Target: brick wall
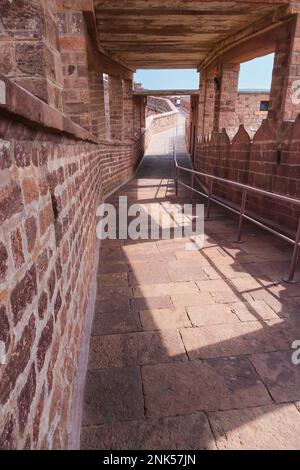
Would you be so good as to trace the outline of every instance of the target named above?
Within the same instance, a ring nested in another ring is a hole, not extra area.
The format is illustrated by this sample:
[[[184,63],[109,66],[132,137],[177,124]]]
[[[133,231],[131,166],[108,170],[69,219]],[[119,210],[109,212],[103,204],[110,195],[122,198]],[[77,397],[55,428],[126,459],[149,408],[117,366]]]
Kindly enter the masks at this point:
[[[133,145],[97,144],[74,140],[69,137],[44,130],[34,131],[14,119],[0,117],[0,162],[1,168],[0,199],[0,340],[4,342],[7,361],[5,365],[0,365],[0,448],[67,448],[74,381],[78,363],[82,334],[96,245],[96,208],[104,195],[131,176],[143,150],[143,137]]]
[[[198,143],[195,162],[195,168],[200,171],[262,189],[300,199],[300,114],[295,122],[285,122],[278,131],[270,121],[265,119],[255,134],[252,141],[242,124],[231,142],[225,130],[221,133],[214,132],[210,137],[204,138],[202,142]],[[259,195],[249,194],[247,206],[248,211],[268,221],[271,225],[289,233],[295,233],[300,215],[299,207]],[[241,191],[220,183],[214,183],[214,194],[235,204],[240,205],[241,199]],[[207,184],[204,177],[203,182]]]

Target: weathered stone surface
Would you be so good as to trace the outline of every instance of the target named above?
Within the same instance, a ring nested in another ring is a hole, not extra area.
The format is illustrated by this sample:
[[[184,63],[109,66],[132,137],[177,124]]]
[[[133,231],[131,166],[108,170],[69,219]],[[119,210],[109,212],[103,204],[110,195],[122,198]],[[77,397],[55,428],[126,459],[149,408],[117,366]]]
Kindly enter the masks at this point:
[[[226,324],[218,325],[218,327],[212,326],[206,326],[202,328],[197,328],[183,329],[181,332],[184,344],[188,352],[189,357],[193,359],[200,358],[204,358],[253,354],[260,352],[275,351],[279,349],[288,349],[292,341],[292,332],[282,324],[277,324],[270,328],[264,328],[260,322],[246,322],[248,323]]]
[[[188,307],[187,311],[193,325],[197,326],[214,325],[224,324],[239,323],[239,320],[235,314],[231,310],[229,306],[220,304],[215,304],[213,305],[206,305],[194,307]]]
[[[12,414],[10,417],[9,417],[4,425],[3,430],[0,436],[0,449],[3,450],[16,450],[17,446],[16,440],[15,429],[15,420]]]
[[[5,281],[8,268],[8,254],[5,246],[1,241],[0,243],[0,282],[1,282]]]
[[[291,402],[300,400],[300,367],[292,363],[292,355],[294,351],[290,350],[291,351],[285,351],[273,352],[265,354],[259,354],[251,356],[250,359],[256,370],[266,386],[274,400],[278,403]]]
[[[271,399],[266,389],[253,369],[247,359],[237,358],[219,358],[203,361],[196,361],[184,363],[162,364],[151,366],[142,366],[142,376],[147,416],[168,416],[193,413],[202,410],[208,411],[264,405],[270,403]]]
[[[11,234],[11,239],[12,249],[15,266],[17,268],[19,268],[24,262],[25,261],[23,251],[22,241],[21,234],[19,229],[18,229]]]
[[[215,436],[218,448],[224,450],[299,450],[300,444],[299,434],[300,432],[300,414],[292,403],[282,405],[270,405],[238,410],[222,411],[208,414],[209,419]]]
[[[2,340],[5,345],[5,349],[7,350],[10,343],[10,327],[7,314],[6,309],[4,305],[3,305],[1,306],[0,307],[0,340],[1,342]]]
[[[141,378],[139,368],[122,368],[118,369],[109,369],[88,371],[86,381],[86,389],[84,401],[83,426],[88,426],[101,424],[113,420],[125,420],[140,419],[144,417],[144,407]]]
[[[51,317],[48,321],[42,332],[40,336],[40,339],[38,344],[37,355],[37,364],[38,370],[39,372],[42,368],[44,364],[46,354],[50,347],[52,341],[53,329],[53,317]]]
[[[35,394],[36,388],[36,374],[35,367],[34,363],[31,367],[26,384],[21,391],[20,395],[18,399],[18,406],[19,424],[21,432],[23,432],[27,423],[29,411]]]
[[[97,301],[100,300],[115,301],[117,297],[118,298],[128,298],[132,297],[132,289],[124,285],[125,286],[102,286],[100,285],[97,292]]]
[[[49,226],[53,224],[54,218],[52,204],[47,204],[44,208],[40,210],[39,218],[40,230],[40,234],[42,235],[45,233]]]
[[[29,323],[25,327],[21,338],[17,344],[9,357],[8,363],[5,367],[1,380],[0,385],[0,403],[3,404],[6,402],[10,394],[14,387],[19,376],[24,370],[30,358],[31,350],[35,337],[36,332],[35,321],[33,314],[30,318]]]
[[[143,332],[120,335],[104,336],[95,336],[91,338],[89,368],[93,369],[113,367],[127,367],[136,365],[157,363],[158,362],[165,362],[186,360],[186,356],[182,341],[178,332],[170,330],[159,333],[157,332]]]
[[[33,201],[38,199],[39,197],[39,186],[37,182],[34,178],[28,177],[23,179],[22,184],[22,188],[24,200],[25,204],[29,204]]]
[[[20,212],[23,208],[21,196],[21,190],[19,185],[15,183],[11,183],[10,185],[0,189],[0,221],[1,223],[16,213]]]
[[[115,286],[113,285],[122,286],[127,286],[128,284],[127,274],[125,273],[107,273],[103,274],[99,274],[97,278],[99,283],[100,289],[101,287],[102,286]]]
[[[42,391],[39,397],[36,411],[33,424],[33,440],[36,447],[38,442],[40,431],[40,424],[42,415],[44,408],[45,390],[45,386],[43,386]]]
[[[153,309],[151,310],[144,310],[140,311],[140,317],[143,329],[144,330],[168,330],[178,328],[190,327],[191,323],[184,308],[175,310],[167,309],[161,309],[157,310]]]
[[[143,285],[133,288],[135,298],[152,296],[156,296],[186,294],[194,294],[198,292],[198,288],[194,282],[176,282],[178,283],[156,284]]]
[[[249,321],[278,319],[278,315],[263,301],[249,302],[243,303],[244,302],[232,304],[232,311],[237,315],[240,320],[245,322]]]
[[[171,294],[171,299],[173,303],[176,308],[183,307],[188,307],[201,305],[205,306],[206,305],[211,305],[215,303],[210,293],[194,292],[192,293],[180,293],[182,294],[175,293]]]
[[[47,308],[48,302],[48,297],[46,292],[44,291],[43,291],[40,296],[38,306],[38,310],[39,316],[40,318],[44,318],[45,313]]]
[[[27,167],[30,165],[31,159],[30,157],[31,149],[26,143],[18,142],[17,142],[15,146],[15,160],[18,167]]]
[[[60,291],[58,291],[55,301],[54,306],[54,315],[56,321],[58,316],[58,315],[62,305],[62,300]]]
[[[30,217],[26,219],[25,224],[25,228],[27,240],[28,252],[32,252],[33,249],[36,241],[37,229],[36,221],[34,217]]]
[[[20,43],[16,45],[15,53],[16,55],[16,63],[19,70],[24,73],[29,74],[36,76],[45,74],[45,65],[44,52],[43,45],[38,43],[37,44],[31,43]]]
[[[103,299],[98,297],[96,300],[95,309],[95,314],[100,314],[104,313],[117,312],[123,313],[129,311],[129,298],[127,297],[113,297],[105,299],[106,298]]]
[[[56,271],[52,270],[49,276],[47,284],[48,284],[49,298],[51,302],[54,293],[56,282],[55,272]]]
[[[125,422],[116,421],[113,425],[107,424],[100,426],[83,427],[81,437],[81,450],[94,449],[137,450],[147,450],[151,449],[160,450],[215,450],[216,446],[206,417],[204,413],[197,413],[192,415],[175,417],[159,418],[152,418],[144,420]]]
[[[36,269],[35,265],[32,266],[26,273],[22,280],[18,282],[12,291],[10,297],[13,316],[14,322],[16,325],[20,320],[24,313],[26,308],[32,301],[37,292],[37,288]]]
[[[124,311],[114,311],[95,315],[93,324],[92,333],[94,336],[110,334],[121,333],[136,332],[141,330],[141,325],[139,319],[138,313],[133,311],[131,312],[125,309]]]
[[[0,140],[0,169],[3,170],[11,167],[12,161],[10,153],[10,142],[8,141]],[[1,56],[1,46],[0,48],[0,58]],[[0,61],[1,63],[1,58]]]
[[[130,303],[131,309],[137,311],[148,310],[155,309],[153,310],[162,309],[171,309],[173,308],[173,304],[169,296],[159,296],[155,297],[148,297],[142,298],[144,297],[130,299]]]

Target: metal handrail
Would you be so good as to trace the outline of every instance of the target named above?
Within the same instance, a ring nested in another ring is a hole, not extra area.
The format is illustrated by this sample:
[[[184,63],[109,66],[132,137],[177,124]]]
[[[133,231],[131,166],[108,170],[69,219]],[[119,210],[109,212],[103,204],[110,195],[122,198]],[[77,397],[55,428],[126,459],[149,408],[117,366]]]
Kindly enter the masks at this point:
[[[295,239],[289,237],[254,218],[246,214],[247,195],[250,192],[262,195],[300,206],[300,200],[286,196],[256,188],[245,184],[215,176],[210,174],[198,171],[179,165],[177,159],[175,141],[173,143],[174,167],[174,176],[176,192],[176,197],[178,194],[178,186],[179,184],[204,197],[208,200],[206,218],[209,219],[210,213],[211,202],[213,202],[238,215],[239,215],[238,231],[237,242],[241,244],[242,238],[243,219],[245,219],[251,222],[286,241],[294,246],[290,267],[288,275],[284,277],[284,281],[288,283],[295,283],[295,274],[300,248],[300,217],[298,222],[298,226]],[[242,189],[242,197],[240,210],[236,209],[229,204],[222,202],[213,196],[213,185],[214,181],[220,182],[226,184]],[[194,181],[195,175],[208,178],[209,182],[208,193],[194,189]],[[192,187],[179,180],[179,171],[183,171],[192,175]]]

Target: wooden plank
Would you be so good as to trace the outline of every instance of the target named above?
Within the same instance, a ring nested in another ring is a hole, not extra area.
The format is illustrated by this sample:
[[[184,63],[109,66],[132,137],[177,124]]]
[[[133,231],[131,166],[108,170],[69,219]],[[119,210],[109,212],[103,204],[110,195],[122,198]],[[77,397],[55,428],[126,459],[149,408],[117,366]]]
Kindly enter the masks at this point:
[[[242,44],[245,52],[245,48],[249,50],[246,61],[256,57],[256,48],[252,41],[259,36],[265,35],[265,39],[262,38],[262,42],[265,46],[266,54],[275,47],[275,38],[272,32],[274,30],[276,35],[276,29],[280,27],[286,28],[286,22],[292,18],[290,8],[288,7],[276,12],[276,14],[269,15],[252,24],[243,30],[226,38],[226,40],[218,44],[212,49],[210,53],[197,67],[198,71],[214,66],[219,56],[224,57],[224,53],[235,57],[236,61],[243,57],[242,48]],[[270,41],[274,43],[270,48]],[[234,54],[229,52],[234,49]],[[259,39],[256,46],[260,43]],[[238,52],[241,47],[241,53]]]
[[[133,95],[138,96],[173,96],[177,95],[179,96],[192,95],[196,95],[200,94],[198,89],[193,90],[189,89],[177,90],[179,89],[171,90],[149,90],[144,89],[144,90],[133,91]]]

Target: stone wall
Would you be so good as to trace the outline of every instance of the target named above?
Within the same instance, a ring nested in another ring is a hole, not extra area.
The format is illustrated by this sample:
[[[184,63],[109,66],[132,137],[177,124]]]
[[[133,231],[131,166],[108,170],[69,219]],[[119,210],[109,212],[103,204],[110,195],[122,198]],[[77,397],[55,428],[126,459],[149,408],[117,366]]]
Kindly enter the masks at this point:
[[[61,110],[63,105],[62,99],[63,79],[63,68],[61,55],[59,51],[59,44],[56,9],[56,4],[54,0],[49,1],[33,0],[22,0],[18,1],[2,0],[1,5],[0,63],[0,73],[8,77],[50,105]]]
[[[260,105],[263,100],[269,102],[270,96],[270,92],[265,92],[263,93],[254,91],[249,92],[245,91],[239,91],[236,106],[237,122],[237,126],[243,124],[251,136],[253,136],[260,126],[263,120],[267,118],[268,110],[264,111],[260,111]]]
[[[148,96],[147,98],[146,115],[147,117],[152,115],[157,114],[173,111],[175,107],[171,101],[169,99],[160,97]]]
[[[295,198],[300,198],[300,114],[295,122],[285,122],[278,131],[269,120],[265,120],[255,134],[252,140],[242,124],[231,142],[226,132],[218,133],[214,132],[209,138],[205,138],[197,146],[195,164],[195,168],[199,171],[246,184],[253,187]],[[286,203],[272,198],[249,192],[247,210],[281,230],[294,235],[300,218],[300,207],[290,203]],[[214,183],[214,194],[227,201],[240,206],[241,200],[241,190],[222,183]],[[207,185],[205,177],[202,181]]]
[[[153,115],[147,117],[146,122],[145,147],[146,149],[152,137],[156,134],[167,130],[173,128],[177,125],[178,119],[178,111],[173,104],[169,101],[169,106],[171,110],[167,112]]]
[[[137,164],[143,151],[143,136],[134,144],[95,144],[77,140],[41,129],[37,131],[16,121],[14,116],[0,119],[0,154],[1,158],[0,203],[0,339],[5,344],[5,364],[0,365],[0,448],[67,448],[74,383],[80,353],[83,329],[96,249],[96,209],[104,195],[129,178]]]
[[[182,96],[180,102],[180,106],[184,111],[189,112],[190,112],[191,101],[190,97],[184,96]]]

